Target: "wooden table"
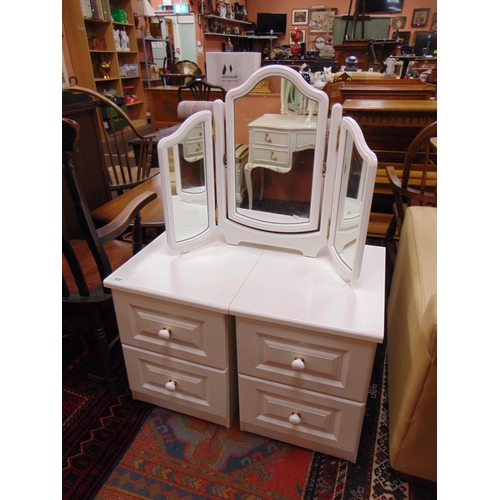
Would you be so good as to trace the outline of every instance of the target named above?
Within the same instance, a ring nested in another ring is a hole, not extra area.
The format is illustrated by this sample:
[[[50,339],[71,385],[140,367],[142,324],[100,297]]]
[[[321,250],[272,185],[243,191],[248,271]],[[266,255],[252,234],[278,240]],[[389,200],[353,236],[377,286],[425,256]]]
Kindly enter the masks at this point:
[[[150,190],[157,194],[157,198],[143,208],[140,213],[142,226],[144,228],[155,228],[162,229],[165,225],[165,219],[163,209],[161,182],[160,175],[156,175],[103,205],[92,212],[93,219],[106,224],[115,218],[128,203],[138,195]]]

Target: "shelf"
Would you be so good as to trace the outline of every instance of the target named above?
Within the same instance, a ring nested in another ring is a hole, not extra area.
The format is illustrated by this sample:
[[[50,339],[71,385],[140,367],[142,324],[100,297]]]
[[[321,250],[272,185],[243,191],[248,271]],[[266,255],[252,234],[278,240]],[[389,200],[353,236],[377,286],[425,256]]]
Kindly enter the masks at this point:
[[[165,42],[166,40],[167,39],[159,38],[147,38],[137,37],[137,40],[140,41],[158,42]]]
[[[203,17],[207,19],[217,19],[217,20],[230,22],[247,25],[252,25],[253,23],[251,22],[238,20],[234,19],[226,18],[220,16],[214,15],[204,15]]]
[[[270,36],[248,35],[241,35],[222,33],[204,32],[205,37],[206,36],[212,36],[229,37],[245,39],[266,40],[268,40],[272,38],[274,40],[278,38],[278,36],[273,35],[272,37]]]

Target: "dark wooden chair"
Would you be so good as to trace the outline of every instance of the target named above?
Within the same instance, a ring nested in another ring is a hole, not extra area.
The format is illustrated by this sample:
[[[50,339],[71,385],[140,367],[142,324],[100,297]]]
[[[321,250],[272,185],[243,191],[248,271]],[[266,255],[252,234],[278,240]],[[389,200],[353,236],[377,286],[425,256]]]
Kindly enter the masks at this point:
[[[72,152],[76,151],[76,143],[80,126],[73,120],[62,118],[62,158],[63,182],[65,182],[76,212],[81,236],[78,240],[63,231],[62,245],[63,249],[63,267],[62,294],[63,308],[76,307],[90,313],[93,326],[93,338],[101,355],[107,379],[110,383],[113,379],[110,356],[110,343],[106,335],[100,315],[100,308],[112,302],[111,291],[103,286],[103,280],[113,271],[129,259],[138,248],[137,242],[141,239],[140,214],[141,209],[158,196],[153,192],[143,193],[129,203],[113,221],[98,229],[95,226],[72,164]],[[129,242],[118,240],[119,236],[126,232],[134,221],[134,238],[137,244],[133,246]],[[116,338],[110,342],[115,343]]]
[[[393,217],[388,227],[384,242],[391,259],[394,263],[396,256],[396,247],[395,236],[401,234],[405,213],[408,206],[422,205],[437,207],[437,121],[423,128],[409,146],[405,156],[402,171],[398,172],[393,166],[387,166],[386,170],[394,197],[393,212]]]
[[[153,144],[158,134],[143,134],[136,128],[126,112],[117,104],[100,93],[84,87],[72,86],[62,90],[73,94],[86,94],[91,99],[99,102],[98,110],[99,135],[101,140],[103,168],[108,179],[111,190],[120,194],[159,173],[159,169],[153,166]]]
[[[220,99],[225,102],[226,91],[223,87],[216,85],[211,84],[205,80],[201,79],[195,79],[189,83],[178,88],[178,99],[180,103],[183,99],[183,93],[189,91],[190,91],[196,101],[210,101],[210,94],[213,89],[217,89],[221,91]]]
[[[170,68],[168,73],[164,67],[163,75],[164,85],[185,85],[196,78],[204,78],[203,72],[195,62],[187,60],[183,60],[179,61],[176,61]]]

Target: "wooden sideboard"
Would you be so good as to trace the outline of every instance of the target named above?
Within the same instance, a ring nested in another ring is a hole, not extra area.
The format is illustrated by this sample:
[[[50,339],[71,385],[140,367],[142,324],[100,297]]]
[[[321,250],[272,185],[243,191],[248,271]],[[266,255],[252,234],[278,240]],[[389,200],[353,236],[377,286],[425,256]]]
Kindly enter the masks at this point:
[[[347,99],[343,104],[343,115],[353,117],[361,127],[367,144],[377,155],[378,165],[368,234],[372,236],[384,236],[392,215],[388,214],[386,209],[392,207],[393,197],[386,171],[386,166],[393,165],[400,176],[405,155],[410,143],[423,128],[437,120],[437,100],[432,99],[420,100],[367,99],[353,100]]]
[[[343,104],[348,99],[352,99],[405,100],[427,100],[436,97],[437,89],[435,85],[423,83],[419,80],[415,79],[378,78],[376,79],[355,79],[333,83],[329,83],[325,86],[325,90],[329,96],[330,104],[339,103]]]
[[[180,123],[177,113],[177,108],[179,103],[178,92],[178,86],[159,86],[146,89],[148,94],[152,132],[156,131],[160,128],[168,127]],[[222,92],[217,89],[213,89],[210,94],[210,100],[214,101],[222,97]],[[189,92],[185,92],[184,100],[194,100],[194,97]]]
[[[394,55],[398,45],[400,45],[398,41],[394,40],[378,41],[372,42],[373,52],[371,54],[370,44],[371,40],[347,40],[346,43],[339,45],[334,45],[335,55],[339,68],[346,63],[346,58],[351,55],[357,56],[358,61],[355,65],[356,68],[364,71],[368,71],[370,64],[375,61],[381,64],[391,55]],[[373,56],[375,54],[375,60]]]

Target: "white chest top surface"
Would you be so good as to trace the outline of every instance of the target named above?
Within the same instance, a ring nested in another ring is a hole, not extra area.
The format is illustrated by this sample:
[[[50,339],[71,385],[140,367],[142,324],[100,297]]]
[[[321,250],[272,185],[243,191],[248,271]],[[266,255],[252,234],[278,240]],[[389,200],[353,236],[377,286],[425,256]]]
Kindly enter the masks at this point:
[[[217,240],[201,248],[183,254],[170,250],[167,246],[165,233],[163,233],[140,252],[128,261],[105,280],[105,285],[113,290],[120,290],[191,306],[199,307],[218,312],[227,313],[230,304],[265,249],[248,246],[233,246]]]
[[[345,282],[335,270],[323,251],[315,258],[309,258],[294,252],[267,248],[250,275],[230,306],[230,314],[256,320],[309,329],[315,331],[329,332],[369,341],[382,342],[384,335],[385,267],[385,249],[381,247],[366,246],[360,279],[353,283]]]
[[[306,121],[308,117],[307,115],[297,115],[271,114],[268,113],[261,116],[250,123],[249,122],[249,127],[268,128],[286,130],[312,129],[316,129],[316,118],[314,117],[308,122]]]

